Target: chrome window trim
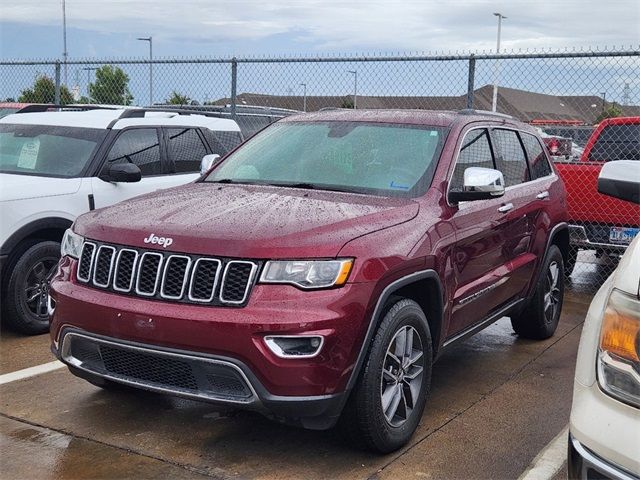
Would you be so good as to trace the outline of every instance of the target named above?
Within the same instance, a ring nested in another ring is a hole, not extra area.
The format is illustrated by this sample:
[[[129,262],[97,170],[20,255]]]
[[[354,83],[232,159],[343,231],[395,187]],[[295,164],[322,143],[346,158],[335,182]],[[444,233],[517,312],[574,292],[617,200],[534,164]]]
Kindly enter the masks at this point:
[[[253,262],[249,261],[239,260],[232,260],[227,263],[225,267],[222,279],[220,294],[220,301],[223,303],[232,304],[236,304],[236,305],[244,303],[252,286],[257,268],[257,264]],[[226,279],[229,268],[233,264],[247,264],[251,265],[251,269],[250,273],[245,289],[244,294],[242,299],[238,301],[230,300],[225,300],[223,296],[224,291],[224,287],[226,283]]]
[[[137,276],[136,273],[137,264],[140,254],[135,250],[127,248],[123,248],[119,250],[116,260],[113,278],[113,289],[116,291],[128,293],[133,287],[134,282]],[[135,255],[133,264],[132,269],[131,278],[129,283],[129,287],[126,289],[121,288],[116,285],[117,278],[120,262],[120,258],[123,252],[133,252]]]
[[[93,285],[103,288],[107,288],[111,282],[115,258],[116,258],[116,248],[112,246],[108,245],[102,245],[97,249],[97,253],[95,257],[95,262],[93,270],[92,277],[91,275]],[[111,259],[109,264],[108,277],[106,283],[98,283],[96,280],[96,273],[97,269],[95,267],[100,256],[100,253],[103,249],[112,251]]]
[[[161,298],[176,300],[178,300],[182,298],[188,279],[190,275],[190,269],[192,261],[191,258],[185,255],[173,254],[167,257],[162,270],[162,277],[159,294]],[[168,268],[170,266],[172,258],[181,258],[187,260],[187,264],[183,278],[180,294],[178,296],[168,295],[164,293],[165,282]]]
[[[78,266],[76,273],[76,278],[80,281],[84,283],[88,283],[90,281],[93,268],[93,263],[97,249],[97,245],[92,242],[85,241],[82,250]],[[88,276],[85,278],[80,277],[80,271],[79,267],[85,252],[85,248],[92,245],[93,249],[90,260]]]
[[[191,271],[189,284],[188,291],[188,298],[190,301],[202,303],[210,303],[215,297],[215,293],[219,280],[222,263],[219,259],[212,258],[206,257],[202,257],[197,259]],[[198,266],[201,261],[207,261],[217,263],[217,267],[213,285],[210,297],[207,299],[199,299],[192,296],[193,283]]]
[[[466,131],[455,151],[455,159],[453,162],[453,166],[448,174],[447,187],[445,195],[445,199],[448,206],[455,207],[460,203],[451,203],[449,200],[449,193],[451,189],[451,185],[453,174],[458,161],[462,145],[464,144],[464,140],[471,131],[479,129],[486,129],[489,136],[491,146],[494,156],[494,167],[498,167],[495,163],[495,153],[490,130],[495,129],[511,130],[520,133],[529,134],[535,138],[540,142],[536,135],[526,131],[509,126],[495,125],[484,125],[480,126],[475,126]],[[531,180],[511,186],[505,187],[505,192],[525,186],[529,186],[531,183],[543,180],[554,180],[558,178],[552,163],[543,147],[547,161],[550,165],[551,169],[551,174],[546,176]],[[530,169],[528,153],[524,147],[523,148],[527,163],[527,168]],[[497,197],[491,200],[501,199],[503,197]]]
[[[156,278],[154,284],[154,290],[150,293],[141,292],[139,289],[140,279],[140,268],[139,268],[136,276],[136,280],[135,293],[142,296],[148,297],[152,297],[156,295],[157,290],[158,282],[163,271],[163,265],[164,257],[161,253],[155,252],[144,252],[140,258],[140,267],[142,267],[144,260],[145,256],[156,256],[160,257],[160,262],[157,269]]]

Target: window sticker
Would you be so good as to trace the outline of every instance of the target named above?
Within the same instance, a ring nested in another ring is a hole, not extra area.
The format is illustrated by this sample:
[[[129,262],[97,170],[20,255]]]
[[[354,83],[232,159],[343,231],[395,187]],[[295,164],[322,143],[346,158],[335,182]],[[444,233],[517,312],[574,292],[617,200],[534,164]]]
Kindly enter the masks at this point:
[[[28,139],[23,145],[20,152],[17,164],[19,168],[34,170],[36,166],[40,144],[39,138]]]

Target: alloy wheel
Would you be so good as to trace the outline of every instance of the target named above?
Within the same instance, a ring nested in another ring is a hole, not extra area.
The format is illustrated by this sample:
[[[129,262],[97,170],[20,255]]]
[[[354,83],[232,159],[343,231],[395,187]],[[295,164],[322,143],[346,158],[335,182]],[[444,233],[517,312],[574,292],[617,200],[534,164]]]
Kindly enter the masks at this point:
[[[398,427],[405,423],[410,416],[418,400],[422,386],[424,365],[424,352],[420,336],[414,327],[405,325],[396,332],[389,345],[385,354],[381,378],[381,384],[380,395],[382,408],[387,422],[394,427]]]
[[[561,296],[559,282],[560,270],[557,262],[553,261],[549,265],[546,277],[544,299],[544,311],[545,321],[548,323],[553,323],[560,305]]]
[[[40,260],[33,265],[26,276],[23,292],[23,300],[30,312],[41,319],[48,318],[47,304],[48,300],[49,282],[51,276],[54,272],[57,265],[58,259],[52,257]]]

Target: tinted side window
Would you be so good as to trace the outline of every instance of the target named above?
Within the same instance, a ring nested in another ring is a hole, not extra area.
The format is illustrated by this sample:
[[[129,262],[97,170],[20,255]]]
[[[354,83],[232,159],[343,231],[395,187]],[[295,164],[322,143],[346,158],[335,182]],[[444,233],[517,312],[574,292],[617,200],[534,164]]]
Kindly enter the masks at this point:
[[[133,163],[139,167],[143,176],[148,175],[156,175],[162,173],[162,168],[158,135],[156,129],[131,129],[123,132],[118,136],[109,153],[108,158],[108,162],[126,163],[127,162]]]
[[[202,158],[207,154],[206,148],[201,138],[196,130],[191,128],[172,128],[166,130],[168,142],[168,151],[171,167],[171,171],[176,173],[189,172],[195,172],[199,171]]]
[[[224,156],[242,142],[242,138],[240,132],[232,131],[213,131],[206,129],[204,129],[206,139],[212,149],[212,153]]]
[[[520,184],[529,180],[528,170],[525,153],[515,131],[496,129],[493,133],[498,145],[498,148],[500,153],[496,159],[497,167],[504,175],[505,185],[507,187]]]
[[[464,172],[467,168],[472,167],[494,168],[494,161],[489,139],[488,132],[486,129],[477,129],[469,131],[464,138],[456,164],[452,178],[451,185],[451,189],[456,190],[461,190],[463,185],[464,176]]]
[[[531,170],[532,180],[550,175],[552,172],[549,162],[539,141],[535,136],[525,133],[520,133],[521,137],[528,155]]]
[[[589,160],[600,161],[627,160],[640,160],[640,124],[625,124],[617,125],[613,124],[605,127],[600,133],[589,155]]]

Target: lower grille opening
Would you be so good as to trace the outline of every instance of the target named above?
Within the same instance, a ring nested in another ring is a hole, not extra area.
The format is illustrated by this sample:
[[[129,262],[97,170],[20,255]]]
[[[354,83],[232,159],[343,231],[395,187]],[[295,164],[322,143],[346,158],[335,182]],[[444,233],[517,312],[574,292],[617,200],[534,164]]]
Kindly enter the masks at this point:
[[[151,346],[134,346],[73,332],[65,334],[62,343],[62,358],[70,364],[103,377],[145,388],[208,400],[242,403],[250,403],[256,400],[254,394],[245,377],[238,368],[228,362],[188,355],[188,353],[176,353],[159,350]]]
[[[198,386],[189,364],[178,360],[161,358],[152,355],[118,349],[102,344],[99,349],[106,371],[117,375],[164,386],[169,386],[196,391]]]

